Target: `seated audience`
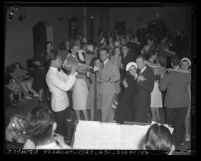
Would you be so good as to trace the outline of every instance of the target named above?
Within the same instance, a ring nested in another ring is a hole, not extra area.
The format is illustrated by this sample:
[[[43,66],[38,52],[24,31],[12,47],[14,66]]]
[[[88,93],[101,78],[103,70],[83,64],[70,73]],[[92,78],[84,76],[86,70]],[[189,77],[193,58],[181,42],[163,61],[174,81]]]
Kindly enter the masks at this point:
[[[27,102],[22,98],[22,94],[21,89],[20,87],[10,75],[6,74],[5,77],[5,89],[4,87],[5,91],[4,91],[5,93],[4,94],[6,105],[8,104],[12,104],[10,105],[15,106],[17,102],[18,98],[20,102]]]
[[[21,87],[24,93],[24,98],[31,99],[31,96],[30,98],[28,93],[30,92],[35,96],[33,97],[37,97],[39,96],[37,92],[36,91],[32,89],[32,85],[33,79],[29,76],[27,71],[24,69],[23,68],[20,64],[21,63],[15,63],[14,65],[14,69],[10,74]]]

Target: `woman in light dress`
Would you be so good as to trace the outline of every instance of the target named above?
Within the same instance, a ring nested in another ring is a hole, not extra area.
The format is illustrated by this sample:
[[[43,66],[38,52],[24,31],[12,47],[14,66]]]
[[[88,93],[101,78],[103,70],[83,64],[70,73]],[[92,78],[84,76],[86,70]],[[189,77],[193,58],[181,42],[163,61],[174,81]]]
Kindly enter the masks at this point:
[[[150,56],[147,62],[145,63],[150,67],[151,67],[154,73],[155,77],[154,87],[152,92],[151,95],[151,106],[150,104],[152,116],[152,121],[158,122],[160,121],[160,117],[159,108],[162,108],[163,104],[162,106],[162,94],[159,88],[159,85],[160,73],[162,69],[160,65],[159,63],[158,65],[157,58],[157,52],[154,51],[156,50],[152,50],[150,53]]]
[[[76,44],[71,48],[72,53],[67,57],[66,61],[64,61],[64,65],[66,69],[70,68],[71,65],[77,66],[78,75],[75,77],[77,78],[75,83],[72,89],[72,94],[73,108],[75,111],[76,116],[79,121],[81,118],[81,112],[83,113],[84,119],[84,120],[88,120],[87,110],[86,108],[87,104],[88,92],[88,87],[86,82],[87,64],[86,66],[85,55],[84,50],[81,50],[79,45],[76,45]]]

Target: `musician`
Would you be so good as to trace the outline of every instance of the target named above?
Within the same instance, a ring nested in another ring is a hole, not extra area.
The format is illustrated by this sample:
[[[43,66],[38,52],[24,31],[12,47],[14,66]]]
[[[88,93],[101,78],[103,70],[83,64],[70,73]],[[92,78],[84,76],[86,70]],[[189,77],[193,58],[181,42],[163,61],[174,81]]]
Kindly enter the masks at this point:
[[[62,66],[63,62],[61,56],[62,55],[55,54],[51,61],[50,67],[46,76],[46,81],[48,86],[51,93],[51,107],[55,115],[55,120],[57,124],[57,127],[56,132],[64,136],[67,136],[67,125],[66,121],[67,113],[67,109],[69,105],[69,100],[66,91],[69,91],[73,86],[76,80],[77,71],[76,73],[74,65],[71,70],[71,72],[68,77],[62,70],[58,71]]]

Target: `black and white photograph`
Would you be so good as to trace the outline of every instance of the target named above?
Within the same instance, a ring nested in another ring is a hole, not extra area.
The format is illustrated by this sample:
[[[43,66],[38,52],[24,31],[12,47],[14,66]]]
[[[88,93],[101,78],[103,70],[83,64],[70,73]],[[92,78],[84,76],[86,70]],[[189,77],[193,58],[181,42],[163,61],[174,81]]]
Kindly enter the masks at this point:
[[[38,154],[44,152],[62,151],[66,154],[70,151],[76,152],[81,150],[85,152],[101,150],[109,152],[114,151],[128,152],[133,155],[148,155],[152,153],[159,155],[192,155],[196,153],[195,145],[196,139],[195,104],[195,71],[196,45],[196,3],[128,2],[115,2],[111,3],[101,2],[82,2],[78,3],[62,2],[4,2],[4,29],[5,33],[4,66],[4,149],[7,154],[13,154],[18,150],[24,153],[33,150]]]

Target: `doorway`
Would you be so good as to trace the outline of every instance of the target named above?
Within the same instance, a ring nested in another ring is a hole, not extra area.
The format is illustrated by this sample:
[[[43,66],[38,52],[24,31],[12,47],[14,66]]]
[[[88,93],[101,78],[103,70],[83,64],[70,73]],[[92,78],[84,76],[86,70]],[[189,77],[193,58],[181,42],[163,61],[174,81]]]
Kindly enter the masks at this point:
[[[34,26],[32,30],[33,34],[33,42],[34,50],[34,54],[36,54],[36,52],[42,53],[40,52],[45,51],[46,51],[46,45],[47,41],[52,41],[53,43],[53,30],[52,26],[51,26],[45,21],[41,21],[39,22]]]

